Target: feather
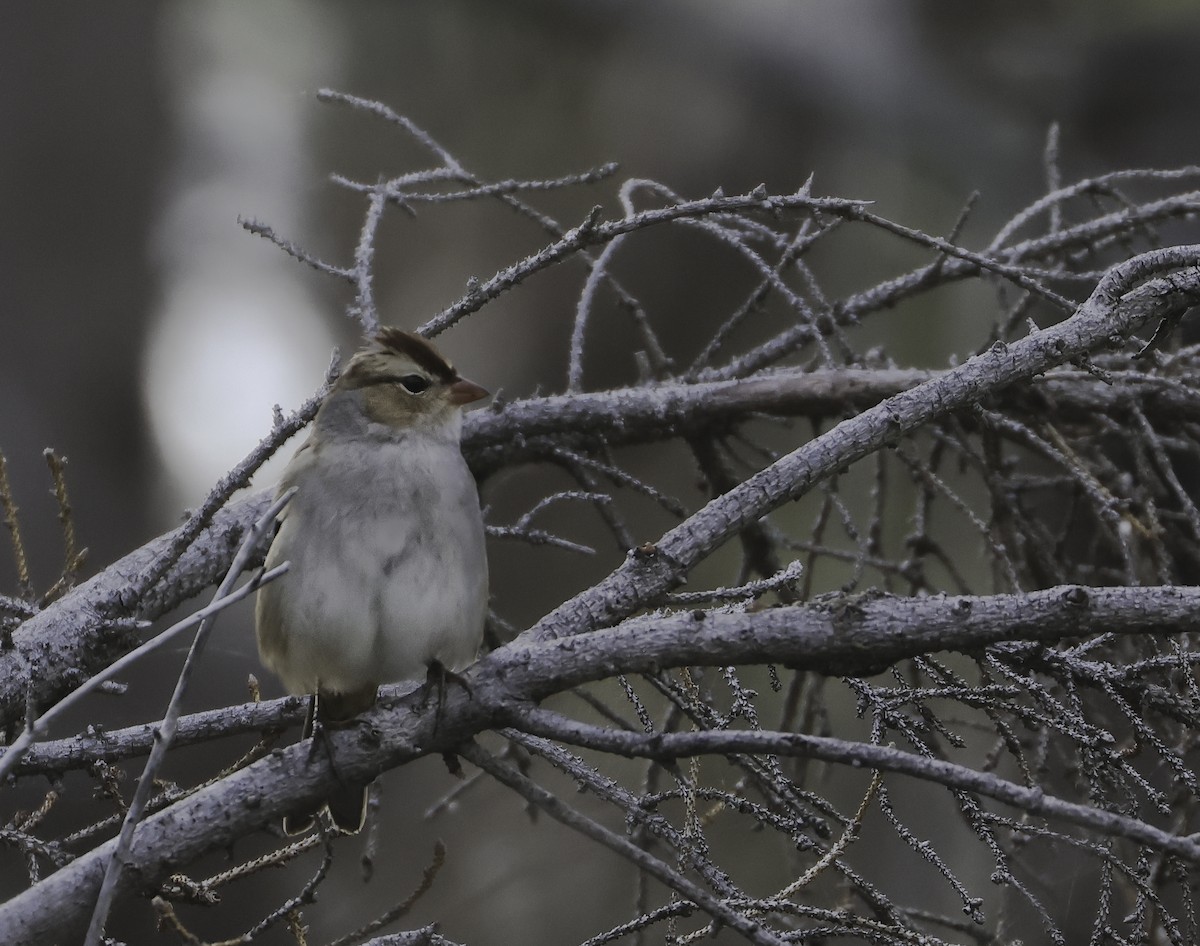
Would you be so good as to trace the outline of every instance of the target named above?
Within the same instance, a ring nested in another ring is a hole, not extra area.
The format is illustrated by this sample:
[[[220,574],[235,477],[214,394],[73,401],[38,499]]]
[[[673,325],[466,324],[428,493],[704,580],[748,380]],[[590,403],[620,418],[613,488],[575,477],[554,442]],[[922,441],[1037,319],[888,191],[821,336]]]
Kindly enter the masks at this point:
[[[374,337],[375,343],[382,349],[394,354],[407,357],[433,375],[448,383],[458,380],[458,374],[451,364],[424,338],[389,326],[381,329]]]

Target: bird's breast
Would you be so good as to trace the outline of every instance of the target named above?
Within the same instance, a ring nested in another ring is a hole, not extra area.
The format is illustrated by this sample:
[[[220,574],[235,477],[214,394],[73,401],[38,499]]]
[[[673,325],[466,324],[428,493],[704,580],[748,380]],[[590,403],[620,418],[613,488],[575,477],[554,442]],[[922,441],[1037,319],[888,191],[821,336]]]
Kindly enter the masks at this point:
[[[486,607],[487,571],[481,518],[475,485],[458,449],[412,449],[400,444],[319,454],[291,479],[299,491],[286,511],[268,559],[292,562],[289,574],[266,588],[276,590],[282,642],[263,655],[294,692],[311,692],[318,681],[325,689],[352,690],[373,679],[377,683],[420,677],[432,658],[454,667],[470,662],[478,645]]]

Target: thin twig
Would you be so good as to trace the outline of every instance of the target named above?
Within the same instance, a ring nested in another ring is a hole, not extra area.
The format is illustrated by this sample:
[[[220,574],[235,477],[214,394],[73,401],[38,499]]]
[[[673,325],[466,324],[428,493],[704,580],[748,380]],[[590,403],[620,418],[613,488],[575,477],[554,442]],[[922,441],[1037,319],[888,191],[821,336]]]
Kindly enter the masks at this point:
[[[31,602],[34,594],[27,556],[21,532],[18,515],[19,509],[15,501],[8,475],[7,462],[4,454],[0,451],[0,506],[4,513],[4,522],[9,531],[17,572],[18,592],[21,598]]]
[[[319,836],[324,846],[324,853],[321,863],[297,895],[289,899],[240,937],[214,946],[238,946],[250,943],[260,935],[282,920],[286,919],[298,926],[299,907],[315,902],[317,889],[324,881],[332,865],[334,854],[332,840],[335,834],[322,822]]]
[[[430,890],[445,862],[446,848],[442,841],[438,840],[435,844],[432,859],[423,872],[421,881],[409,896],[403,901],[380,916],[352,932],[331,942],[327,946],[348,946],[361,941],[383,927],[407,915],[421,898]]]
[[[30,721],[25,730],[0,756],[0,779],[7,776],[39,737],[45,733],[52,721],[79,702],[83,697],[102,686],[113,677],[124,672],[142,657],[169,642],[181,633],[211,619],[221,611],[256,591],[258,587],[283,575],[287,571],[286,562],[259,576],[256,580],[213,600],[209,605],[189,615],[103,669],[38,716]]]
[[[615,852],[698,906],[719,922],[735,930],[752,943],[782,946],[784,941],[772,932],[728,906],[725,902],[711,895],[660,860],[562,802],[559,798],[523,775],[514,766],[501,762],[473,741],[462,745],[459,750],[463,757],[485,771],[560,822]]]
[[[125,597],[131,608],[169,571],[188,547],[228,502],[233,493],[247,484],[253,475],[278,449],[288,439],[308,424],[317,412],[337,374],[339,355],[335,349],[331,357],[324,384],[294,412],[286,417],[278,416],[270,434],[261,440],[253,450],[216,484],[199,508],[190,516],[184,526],[176,532],[170,543],[136,579]]]
[[[182,700],[215,620],[215,615],[211,614],[202,619],[178,679],[149,759],[146,764],[122,826],[117,846],[108,862],[84,945],[95,946],[99,943],[133,837],[153,787],[155,778],[174,736],[182,706]],[[226,576],[214,595],[214,602],[230,596],[238,579],[259,544],[273,526],[278,515],[296,493],[294,487],[282,493],[248,532]],[[257,589],[258,581],[250,583]]]
[[[1046,793],[1040,787],[1028,788],[972,768],[887,747],[825,737],[757,730],[643,734],[607,729],[563,718],[547,710],[529,709],[513,713],[514,725],[542,736],[632,757],[674,759],[698,753],[750,752],[759,755],[800,755],[848,765],[899,773],[994,798],[1030,813],[1054,817],[1091,830],[1129,840],[1200,863],[1200,841],[1187,837],[1181,837],[1140,820],[1092,806],[1073,803]]]
[[[62,574],[56,583],[43,595],[40,604],[44,607],[64,592],[74,587],[77,574],[87,555],[87,549],[77,550],[75,525],[66,485],[65,473],[66,457],[60,457],[51,450],[47,448],[43,453],[51,472],[54,485],[54,493],[59,509],[59,520],[62,527],[64,539],[64,562]]]

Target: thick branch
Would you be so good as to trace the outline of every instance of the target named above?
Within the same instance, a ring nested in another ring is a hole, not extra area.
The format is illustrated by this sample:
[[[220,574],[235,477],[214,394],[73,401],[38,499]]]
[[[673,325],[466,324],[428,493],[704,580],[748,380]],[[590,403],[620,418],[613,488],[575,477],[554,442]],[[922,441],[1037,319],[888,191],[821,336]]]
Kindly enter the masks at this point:
[[[72,770],[88,768],[98,762],[112,763],[148,755],[161,722],[151,722],[111,731],[98,731],[36,744],[30,748],[14,770],[17,776],[34,774],[53,775]],[[279,699],[224,707],[181,717],[173,743],[177,747],[197,744],[246,733],[269,734],[303,722],[308,700],[297,695]]]
[[[511,700],[542,699],[573,686],[622,673],[654,673],[666,667],[696,665],[722,666],[746,663],[777,663],[837,676],[877,674],[899,660],[940,651],[975,652],[1006,641],[1038,641],[1046,643],[1106,633],[1126,635],[1192,632],[1200,599],[1200,588],[1169,586],[1153,588],[1062,586],[1026,594],[916,597],[871,594],[840,596],[810,605],[784,607],[749,613],[714,613],[699,611],[640,617],[576,638],[520,646],[521,638],[480,662],[479,668],[489,667],[502,655],[511,664],[527,656],[545,662],[533,669],[505,670]]]
[[[0,655],[0,721],[10,724],[24,717],[28,689],[35,704],[43,705],[138,644],[136,628],[127,621],[132,616],[152,621],[210,586],[227,571],[244,533],[269,505],[271,496],[264,491],[223,508],[168,573],[135,604],[127,598],[138,577],[172,545],[179,530],[164,534],[124,557],[20,625],[12,634],[14,648]]]
[[[471,691],[450,687],[436,724],[421,692],[384,704],[364,718],[371,724],[327,733],[323,742],[338,759],[335,773],[324,750],[302,743],[269,756],[146,820],[135,835],[122,892],[143,888],[210,851],[221,849],[292,812],[317,804],[341,779],[360,782],[425,754],[449,751],[482,730],[510,725],[513,709],[580,684],[622,673],[652,673],[671,666],[724,665],[773,661],[835,673],[880,666],[870,655],[884,653],[892,660],[944,649],[973,651],[1003,640],[1051,641],[1093,634],[1173,634],[1191,630],[1200,604],[1200,589],[1178,587],[1085,589],[1070,586],[1021,596],[911,598],[867,596],[746,614],[714,614],[698,621],[692,612],[640,618],[591,634],[533,643],[527,637],[501,648],[479,662],[469,674]],[[15,945],[69,940],[90,913],[112,842],[83,856],[0,907],[0,941]],[[1200,864],[1200,843],[1182,838],[1171,847],[1175,854]]]
[[[1115,266],[1105,275],[1087,301],[1066,321],[1010,344],[998,342],[987,351],[919,386],[890,398],[820,435],[718,498],[662,537],[650,555],[633,555],[605,579],[558,607],[527,632],[537,641],[558,635],[583,633],[618,621],[648,604],[682,581],[692,568],[747,525],[792,500],[801,498],[826,478],[872,452],[895,443],[931,420],[976,404],[996,392],[1106,345],[1112,337],[1124,338],[1148,322],[1177,314],[1200,300],[1200,245],[1152,251]]]
[[[840,415],[849,407],[865,408],[940,377],[936,372],[914,369],[782,371],[746,380],[689,384],[676,382],[584,394],[526,399],[468,415],[463,448],[476,475],[482,478],[503,466],[539,458],[567,443],[603,441],[611,445],[644,443],[733,424],[754,414],[819,417]],[[28,668],[23,655],[38,654],[34,699],[41,704],[60,693],[83,673],[95,672],[137,643],[133,631],[122,631],[113,624],[128,613],[125,597],[131,582],[175,540],[170,532],[131,553],[21,625],[14,634],[15,650],[0,654],[0,720],[10,724],[24,715]],[[1068,369],[1048,373],[1024,386],[1010,386],[993,394],[999,405],[1015,412],[1043,414],[1049,406],[1065,419],[1088,419],[1100,414],[1122,416],[1133,403],[1149,418],[1200,421],[1200,397],[1189,387],[1170,379],[1132,372],[1118,373],[1112,386],[1085,372]],[[226,570],[243,531],[265,509],[270,495],[265,491],[228,505],[194,544],[176,569],[144,599],[140,618],[153,619],[200,592]]]
[[[1073,803],[1047,794],[1039,787],[1029,788],[973,768],[889,747],[798,733],[749,730],[646,734],[615,730],[581,723],[543,710],[519,713],[514,721],[524,730],[551,739],[632,758],[649,758],[667,762],[694,755],[743,753],[810,758],[847,766],[897,773],[995,799],[1026,812],[1071,823],[1094,832],[1123,838],[1194,861],[1200,853],[1200,846],[1194,838],[1182,837],[1137,819],[1089,805]]]
[[[943,373],[918,369],[851,369],[781,371],[735,381],[695,383],[672,382],[604,391],[526,399],[511,402],[496,410],[480,410],[467,417],[463,448],[477,476],[483,478],[502,466],[545,457],[551,450],[568,444],[620,446],[720,430],[756,414],[820,419],[840,416],[850,409],[864,409],[940,377]],[[1151,418],[1200,421],[1200,395],[1176,379],[1137,372],[1114,372],[1112,385],[1085,371],[1063,368],[1029,380],[1028,384],[997,389],[991,396],[996,408],[1043,417],[1049,408],[1066,420],[1091,420],[1098,414],[1123,416],[1134,403]]]

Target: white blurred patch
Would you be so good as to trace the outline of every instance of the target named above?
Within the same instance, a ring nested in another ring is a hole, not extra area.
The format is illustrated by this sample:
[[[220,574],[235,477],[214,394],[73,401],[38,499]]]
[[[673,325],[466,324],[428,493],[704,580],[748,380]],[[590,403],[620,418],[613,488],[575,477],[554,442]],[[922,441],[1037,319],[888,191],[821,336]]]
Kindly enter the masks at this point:
[[[303,247],[312,233],[306,200],[316,177],[308,162],[310,126],[317,108],[310,93],[325,85],[337,86],[345,42],[335,16],[315,0],[253,3],[219,0],[202,4],[166,4],[161,11],[159,45],[173,130],[172,151],[150,253],[158,271],[162,303],[147,333],[142,392],[167,478],[162,498],[172,512],[198,501],[271,430],[273,404],[292,411],[321,384],[332,344],[331,323],[337,318],[310,293],[311,274],[276,248],[238,227],[238,216],[260,219]],[[255,482],[266,486],[295,448],[289,444]]]
[[[286,413],[299,405],[321,383],[331,348],[324,315],[318,313],[304,293],[285,280],[215,285],[200,277],[175,282],[149,336],[143,382],[150,423],[162,458],[173,478],[180,502],[194,504],[271,430],[273,405],[279,404]],[[295,447],[289,444],[262,471],[256,481],[260,486],[272,483]]]

